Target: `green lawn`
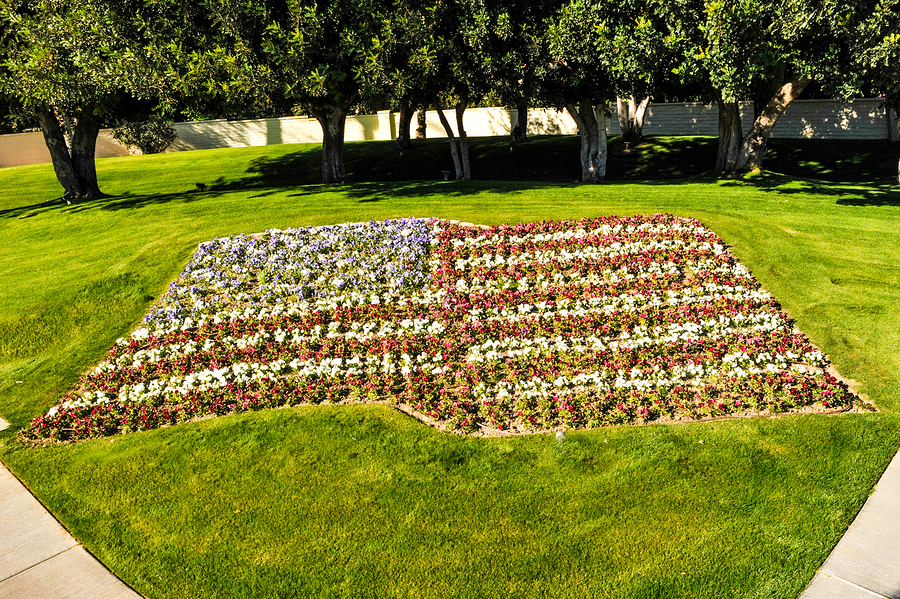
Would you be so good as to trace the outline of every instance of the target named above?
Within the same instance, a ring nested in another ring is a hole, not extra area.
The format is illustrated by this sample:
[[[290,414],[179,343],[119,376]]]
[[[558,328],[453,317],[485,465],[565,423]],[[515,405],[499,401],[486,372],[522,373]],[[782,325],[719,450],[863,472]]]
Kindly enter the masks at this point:
[[[52,200],[61,193],[48,165],[0,169],[0,413],[14,426],[0,435],[0,457],[82,543],[124,580],[149,597],[445,597],[449,596],[794,597],[802,590],[861,506],[900,442],[900,188],[864,182],[896,165],[896,152],[874,144],[827,148],[779,141],[767,168],[792,176],[768,174],[741,182],[702,179],[716,147],[708,138],[651,140],[620,160],[615,182],[594,186],[567,184],[577,175],[577,139],[539,138],[509,154],[505,140],[473,140],[476,172],[516,181],[437,182],[429,173],[445,169],[446,142],[430,141],[401,159],[383,143],[347,144],[348,171],[358,184],[325,188],[311,183],[318,177],[317,148],[297,145],[98,160],[101,186],[112,197],[71,206]],[[571,433],[561,447],[549,436],[484,439],[441,434],[385,406],[315,406],[236,415],[108,439],[44,447],[22,446],[14,432],[44,410],[137,322],[183,267],[198,242],[214,237],[269,228],[410,216],[434,216],[489,223],[659,212],[696,217],[719,234],[811,338],[881,411],[872,414],[816,415],[620,428]],[[411,172],[433,180],[397,183]],[[792,178],[799,175],[850,180],[854,183]],[[865,174],[852,163],[868,151]]]

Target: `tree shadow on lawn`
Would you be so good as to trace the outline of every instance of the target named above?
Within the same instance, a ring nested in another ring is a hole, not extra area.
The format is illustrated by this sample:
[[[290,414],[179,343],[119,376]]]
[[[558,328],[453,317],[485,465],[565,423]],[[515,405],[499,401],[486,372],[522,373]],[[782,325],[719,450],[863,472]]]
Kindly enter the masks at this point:
[[[552,186],[564,188],[579,185],[579,136],[531,136],[511,152],[507,137],[470,138],[474,181],[466,182],[444,181],[442,172],[453,173],[453,167],[445,139],[415,140],[413,149],[400,154],[392,142],[354,142],[345,144],[345,160],[349,185],[321,185],[321,147],[255,158],[244,171],[230,179],[223,176],[198,189],[146,194],[124,193],[67,205],[59,198],[31,205],[0,211],[0,218],[26,218],[53,210],[74,213],[90,210],[128,210],[174,202],[196,202],[235,192],[251,192],[250,199],[285,194],[289,197],[309,197],[324,193],[342,192],[362,203],[378,202],[395,198],[411,198],[437,195],[456,198],[485,193],[503,194]],[[625,182],[644,185],[675,185],[715,180],[708,171],[699,171],[715,161],[716,138],[648,138],[627,152],[618,137],[611,139],[607,184]],[[789,176],[767,173],[763,176],[734,181],[725,185],[753,185],[760,189],[781,194],[807,193],[838,197],[838,205],[900,206],[900,190],[896,186],[856,183],[850,187],[812,179],[799,181]]]
[[[578,136],[535,136],[511,149],[507,137],[469,138],[473,181],[529,182],[542,184],[577,183],[580,178],[580,141]],[[455,172],[446,139],[414,140],[413,149],[399,153],[392,142],[373,141],[345,143],[345,167],[349,183],[419,182],[444,182],[444,175],[452,178]],[[627,152],[619,138],[613,138],[609,143],[608,181],[651,179],[670,180],[701,175],[707,164],[715,164],[715,145],[704,139],[650,139]],[[271,157],[262,157],[253,161],[243,177],[227,182],[218,182],[213,186],[218,190],[240,190],[264,187],[285,187],[321,184],[321,148]],[[709,160],[698,159],[708,154]]]
[[[123,210],[140,208],[148,205],[163,204],[176,201],[184,203],[189,203],[212,197],[224,196],[224,192],[191,190],[186,191],[158,194],[149,194],[143,195],[126,193],[118,195],[105,195],[95,199],[87,200],[74,200],[70,206],[60,197],[40,203],[0,211],[0,218],[13,219],[22,219],[53,211],[72,214],[93,210]]]
[[[233,179],[221,177],[205,185],[205,189],[188,189],[163,193],[135,194],[128,192],[67,204],[59,198],[36,204],[0,211],[0,218],[25,218],[55,210],[71,214],[91,210],[128,210],[174,202],[194,202],[237,192],[251,192],[250,199],[285,194],[289,197],[306,197],[324,193],[342,192],[362,203],[377,202],[393,198],[409,198],[431,196],[462,197],[485,193],[503,194],[551,186],[568,187],[579,185],[579,140],[577,136],[536,136],[510,150],[507,138],[473,138],[471,145],[474,180],[466,182],[442,179],[444,170],[452,177],[453,167],[445,139],[416,140],[413,150],[399,154],[392,142],[363,142],[346,144],[345,161],[349,183],[341,185],[321,185],[321,147],[254,159],[245,171]],[[661,140],[626,151],[615,138],[610,144],[609,183],[621,181],[651,185],[670,185],[698,181],[694,178],[673,178],[699,174],[693,162],[684,160],[653,160],[657,154],[702,152],[709,144],[704,140]],[[651,175],[655,180],[642,180]]]
[[[900,206],[900,185],[892,184],[862,183],[856,182],[842,183],[810,179],[801,179],[766,171],[761,174],[723,183],[727,187],[733,187],[750,185],[762,191],[783,195],[807,194],[828,197],[837,197],[836,204],[846,206],[881,206],[896,207]]]

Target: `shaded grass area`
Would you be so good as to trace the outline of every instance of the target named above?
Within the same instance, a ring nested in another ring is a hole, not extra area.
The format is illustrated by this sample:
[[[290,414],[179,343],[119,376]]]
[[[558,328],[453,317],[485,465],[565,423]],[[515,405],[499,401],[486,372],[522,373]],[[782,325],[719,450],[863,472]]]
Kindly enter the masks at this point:
[[[113,197],[91,203],[91,208],[128,209],[155,203],[190,203],[209,196],[238,191],[254,191],[256,197],[265,197],[283,188],[316,185],[321,181],[321,147],[317,144],[289,144],[248,148],[208,150],[99,160],[101,188]],[[789,140],[772,139],[764,166],[767,170],[787,177],[809,179],[809,191],[826,194],[832,193],[823,181],[874,184],[875,189],[889,188],[896,179],[897,146],[879,141]],[[507,138],[470,138],[474,180],[517,182],[524,186],[578,182],[579,176],[579,136],[533,136],[510,152]],[[617,136],[610,139],[608,181],[640,181],[650,184],[669,184],[708,178],[715,162],[717,138],[697,136],[693,137],[649,137],[628,152]],[[415,140],[414,150],[399,154],[391,142],[346,142],[345,159],[348,181],[363,185],[404,182],[443,182],[442,171],[453,171],[446,139]],[[61,188],[47,170],[47,164],[3,169],[3,180],[9,189],[0,191],[0,218],[28,218],[60,205]]]
[[[297,146],[208,151],[97,161],[103,188],[111,197],[79,204],[45,203],[58,186],[48,165],[0,170],[0,414],[14,424],[0,435],[0,457],[84,544],[147,597],[220,596],[405,596],[490,595],[638,597],[791,597],[799,593],[852,518],[898,446],[900,347],[900,190],[887,186],[802,180],[774,174],[738,181],[679,179],[664,183],[622,182],[593,186],[532,182],[372,182],[346,186],[290,185],[287,172],[263,166],[298,152]],[[198,242],[217,236],[293,226],[409,216],[437,216],[487,224],[661,211],[698,218],[732,245],[732,251],[781,302],[805,333],[883,410],[878,414],[793,417],[571,432],[561,448],[551,438],[473,439],[440,434],[382,406],[322,406],[239,415],[98,441],[42,448],[19,446],[14,431],[49,406],[133,327],[181,269]],[[193,191],[202,180],[213,185],[208,192]]]

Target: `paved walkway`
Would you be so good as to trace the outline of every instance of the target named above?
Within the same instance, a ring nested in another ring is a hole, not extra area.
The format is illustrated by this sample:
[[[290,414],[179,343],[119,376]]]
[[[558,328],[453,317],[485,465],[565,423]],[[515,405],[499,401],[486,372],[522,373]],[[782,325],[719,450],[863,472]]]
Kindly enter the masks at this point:
[[[900,454],[898,452],[877,484],[875,490],[845,534],[799,599],[900,599]]]
[[[0,463],[0,599],[141,599],[141,596],[113,575],[78,543],[4,466]]]

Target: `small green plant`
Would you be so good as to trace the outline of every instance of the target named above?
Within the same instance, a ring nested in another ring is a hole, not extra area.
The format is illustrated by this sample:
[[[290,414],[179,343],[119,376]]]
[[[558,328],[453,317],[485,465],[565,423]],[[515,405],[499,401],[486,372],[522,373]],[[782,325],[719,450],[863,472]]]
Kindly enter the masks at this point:
[[[150,154],[161,153],[173,143],[177,135],[173,126],[155,115],[147,119],[139,120],[123,120],[112,132],[112,136],[121,143],[131,148],[139,148],[143,154]]]

